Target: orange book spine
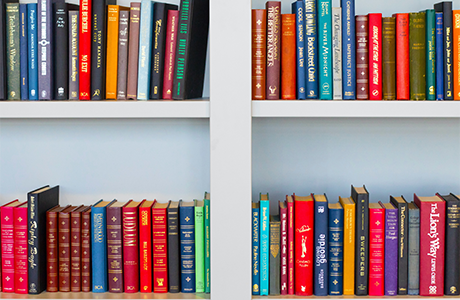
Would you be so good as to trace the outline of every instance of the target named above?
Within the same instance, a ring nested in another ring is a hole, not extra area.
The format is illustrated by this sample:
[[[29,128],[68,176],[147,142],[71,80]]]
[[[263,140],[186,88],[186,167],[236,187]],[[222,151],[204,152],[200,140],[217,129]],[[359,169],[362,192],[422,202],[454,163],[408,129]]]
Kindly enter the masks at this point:
[[[453,46],[454,74],[454,100],[460,100],[460,10],[453,10]]]
[[[107,38],[107,53],[106,76],[106,99],[110,99],[114,100],[117,96],[117,85],[118,63],[118,46],[119,24],[119,13],[120,9],[119,5],[108,5]]]
[[[266,53],[267,49],[266,40],[267,20],[266,22],[267,15],[265,9],[253,9],[252,12],[252,100],[266,100]]]
[[[296,97],[296,30],[295,21],[296,17],[295,14],[282,14],[281,41],[281,99],[286,100],[294,100]]]

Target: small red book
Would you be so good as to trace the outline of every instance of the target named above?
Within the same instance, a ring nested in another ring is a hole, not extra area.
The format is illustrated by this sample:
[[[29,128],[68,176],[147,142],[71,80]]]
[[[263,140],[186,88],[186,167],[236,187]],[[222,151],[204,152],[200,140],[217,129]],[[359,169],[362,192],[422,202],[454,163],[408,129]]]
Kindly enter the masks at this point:
[[[378,203],[370,203],[369,206],[369,285],[369,296],[384,296],[384,257],[385,235],[385,209]]]
[[[70,222],[71,220],[70,229],[70,233],[71,237],[70,246],[71,253],[70,254],[70,288],[71,292],[81,292],[81,218],[82,212],[86,211],[90,207],[82,205],[70,214]]]
[[[314,234],[313,230],[314,218],[314,203],[312,195],[302,197],[293,195],[295,210],[294,214],[295,222],[295,273],[294,277],[295,281],[295,294],[301,296],[309,296],[313,294],[313,272]]]
[[[409,100],[410,96],[410,70],[409,47],[409,13],[399,13],[392,16],[396,18],[396,78],[397,96],[397,100]]]
[[[70,213],[78,208],[75,206],[71,206],[58,213],[58,229],[59,265],[59,292],[70,292],[70,258],[71,254],[70,247],[71,238],[70,233]]]
[[[371,13],[368,15],[369,29],[369,100],[382,100],[382,13]]]
[[[287,285],[288,277],[288,235],[287,237],[288,226],[287,222],[288,216],[287,217],[288,211],[286,202],[279,202],[279,209],[281,238],[281,247],[280,251],[281,253],[280,257],[281,269],[280,284],[281,282],[281,295],[288,295],[288,283]]]
[[[14,246],[15,256],[14,260],[15,268],[14,284],[15,290],[14,292],[18,294],[28,294],[28,261],[27,259],[28,255],[27,230],[28,226],[27,221],[27,203],[24,203],[19,206],[13,207],[14,227]]]
[[[293,296],[294,292],[294,201],[292,196],[286,196],[287,209],[288,231],[287,230],[288,238],[288,294]]]
[[[14,293],[15,289],[14,282],[14,276],[15,271],[14,262],[15,257],[14,252],[14,223],[13,208],[22,205],[17,199],[2,206],[0,211],[1,217],[1,248],[2,270],[2,287],[4,292]]]
[[[163,99],[168,100],[172,100],[173,78],[174,74],[175,60],[175,52],[177,40],[177,30],[178,26],[179,10],[169,10],[166,31],[166,36],[164,64],[163,93]]]
[[[292,100],[296,99],[296,14],[282,14],[281,31],[281,99],[286,100]]]
[[[59,253],[58,242],[58,213],[63,210],[69,206],[62,207],[56,206],[46,212],[46,219],[47,259],[47,292],[59,292],[59,278],[58,257]]]
[[[356,78],[357,82],[356,87],[357,91],[356,100],[369,100],[369,54],[368,19],[368,15],[358,15],[355,17],[356,27]]]
[[[82,212],[81,236],[81,286],[82,292],[91,292],[91,206],[88,209]]]
[[[151,220],[152,216],[152,207],[155,203],[155,199],[154,201],[144,201],[139,208],[140,222],[139,222],[140,264],[140,291],[143,293],[152,293],[152,276],[153,272],[152,257],[152,224]]]
[[[91,21],[91,10],[92,4],[91,0],[80,0],[80,13],[79,36],[79,60],[80,64],[79,73],[79,100],[90,100],[91,94],[91,72],[90,74],[91,66]]]
[[[170,203],[160,203],[156,202],[153,206],[152,211],[152,227],[153,249],[153,285],[154,293],[167,293],[168,291],[167,254],[167,209]]]

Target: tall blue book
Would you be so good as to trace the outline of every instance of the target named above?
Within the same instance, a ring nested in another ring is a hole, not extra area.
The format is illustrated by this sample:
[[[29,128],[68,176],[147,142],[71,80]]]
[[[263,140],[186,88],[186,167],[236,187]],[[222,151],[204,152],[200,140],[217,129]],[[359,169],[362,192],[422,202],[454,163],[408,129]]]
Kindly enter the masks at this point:
[[[21,100],[27,100],[29,91],[28,82],[28,29],[27,20],[28,22],[27,4],[19,4],[20,28],[20,62],[21,94]]]
[[[314,195],[314,246],[314,294],[317,296],[324,296],[328,295],[328,228],[329,224],[328,219],[328,203],[326,195]]]
[[[150,94],[151,68],[151,64],[152,42],[154,29],[153,25],[154,13],[154,2],[150,0],[142,0],[141,3],[140,28],[139,45],[138,79],[138,89],[137,100],[148,100]]]
[[[108,291],[108,285],[107,280],[108,274],[107,255],[106,212],[106,207],[116,200],[110,201],[103,201],[101,200],[91,207],[91,232],[92,240],[91,238],[92,270],[92,293],[103,293]]]
[[[317,13],[318,17],[318,34],[319,64],[319,99],[324,100],[333,100],[333,81],[332,58],[332,13],[331,0],[319,0],[318,3]]]
[[[259,233],[260,215],[260,210],[259,203],[252,203],[252,295],[260,295],[260,247]]]
[[[342,72],[343,100],[356,100],[356,58],[355,51],[356,53],[355,45],[355,0],[341,0],[342,14]]]
[[[266,194],[260,194],[259,198],[260,208],[260,265],[260,295],[269,295],[269,259],[270,243],[269,238],[270,234],[269,217],[269,197],[268,193]]]
[[[37,37],[37,3],[27,3],[28,19],[28,76],[28,86],[29,84],[28,93],[28,100],[38,100],[38,76],[37,53],[38,46]]]
[[[292,3],[292,13],[296,15],[296,49],[297,71],[297,99],[303,100],[306,99],[305,86],[305,47],[304,36],[305,38],[304,29],[304,0],[298,0]]]
[[[316,7],[317,5],[316,0],[305,0],[305,56],[306,88],[306,99],[318,99],[318,46],[317,37],[318,39],[317,20],[316,15],[317,11]]]
[[[194,218],[195,214],[194,210],[195,208],[193,200],[186,202],[181,200],[179,208],[180,230],[180,242],[181,264],[181,293],[195,293],[196,289],[195,262],[195,220]]]
[[[436,71],[436,100],[444,100],[444,51],[443,20],[443,13],[436,13]]]
[[[344,213],[343,208],[340,203],[328,204],[329,212],[329,244],[328,255],[329,253],[328,266],[329,273],[328,279],[329,295],[343,295],[343,245]]]

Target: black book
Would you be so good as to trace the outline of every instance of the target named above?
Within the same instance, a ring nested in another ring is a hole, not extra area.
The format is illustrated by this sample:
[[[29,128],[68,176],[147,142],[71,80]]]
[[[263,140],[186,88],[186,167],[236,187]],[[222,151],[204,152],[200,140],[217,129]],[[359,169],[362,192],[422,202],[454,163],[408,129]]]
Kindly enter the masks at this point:
[[[156,100],[161,99],[163,90],[164,61],[165,46],[166,40],[166,32],[168,16],[168,10],[177,10],[179,6],[171,4],[156,2],[154,4],[154,31],[153,42],[151,71],[150,94],[150,99]]]
[[[408,204],[406,200],[405,200],[403,196],[397,197],[390,196],[390,201],[398,210],[398,240],[399,244],[398,251],[398,295],[407,295],[408,293],[408,239],[408,225],[409,227]]]
[[[355,243],[355,295],[368,295],[368,269],[369,265],[368,262],[369,256],[368,252],[369,244],[369,233],[368,229],[369,219],[369,194],[364,186],[362,187],[354,187],[352,184],[351,189],[351,196],[356,205]]]
[[[176,50],[174,78],[173,81],[173,94],[172,96],[174,100],[182,100],[202,97],[204,81],[209,23],[209,0],[181,0],[179,16],[178,30]]]
[[[5,5],[6,1],[0,0],[0,100],[6,100],[7,96],[6,85],[6,31],[6,26]]]
[[[59,186],[51,187],[45,186],[36,190],[29,192],[27,196],[28,202],[28,286],[29,294],[38,294],[44,291],[47,285],[47,269],[46,228],[46,212],[59,204]]]
[[[444,100],[453,100],[453,35],[453,20],[452,1],[446,1],[435,4],[434,7],[435,11],[439,13],[443,13],[444,51],[444,64],[445,68],[444,77]]]
[[[168,244],[168,275],[169,293],[179,293],[181,289],[180,290],[181,271],[180,248],[179,225],[179,201],[171,201],[167,209],[167,216],[168,236],[167,240]]]
[[[92,1],[92,34],[91,57],[91,100],[102,100],[105,96],[106,74],[106,51],[107,29],[107,21],[108,5],[117,5],[117,0],[98,0],[96,1]]]
[[[280,295],[280,248],[280,235],[281,237],[280,228],[280,219],[279,215],[271,215],[269,220],[270,228],[270,243],[269,266],[269,295]]]
[[[408,295],[419,295],[419,280],[420,274],[419,270],[420,250],[420,210],[413,201],[410,203],[408,203],[408,219],[409,217],[408,226],[408,251]]]

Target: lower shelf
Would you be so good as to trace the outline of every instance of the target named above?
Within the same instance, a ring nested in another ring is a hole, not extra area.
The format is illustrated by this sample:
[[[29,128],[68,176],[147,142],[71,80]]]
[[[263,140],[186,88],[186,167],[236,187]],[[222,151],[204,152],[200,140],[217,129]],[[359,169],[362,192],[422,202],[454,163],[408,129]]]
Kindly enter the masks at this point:
[[[272,300],[295,299],[399,299],[397,300],[406,299],[439,299],[456,298],[460,298],[460,296],[453,296],[431,297],[426,297],[418,295],[411,296],[411,295],[384,296],[353,296],[349,295],[335,296],[326,296],[322,297],[316,296],[305,296],[287,295],[285,296],[275,295],[273,296],[253,296],[252,299],[268,299]],[[169,298],[164,298],[167,299]]]
[[[0,293],[0,298],[5,299],[175,299],[179,300],[184,299],[210,299],[210,294],[202,293],[131,293],[106,293],[78,292],[80,293],[72,292],[60,292],[52,293],[44,292],[37,295],[26,294],[4,293]]]

